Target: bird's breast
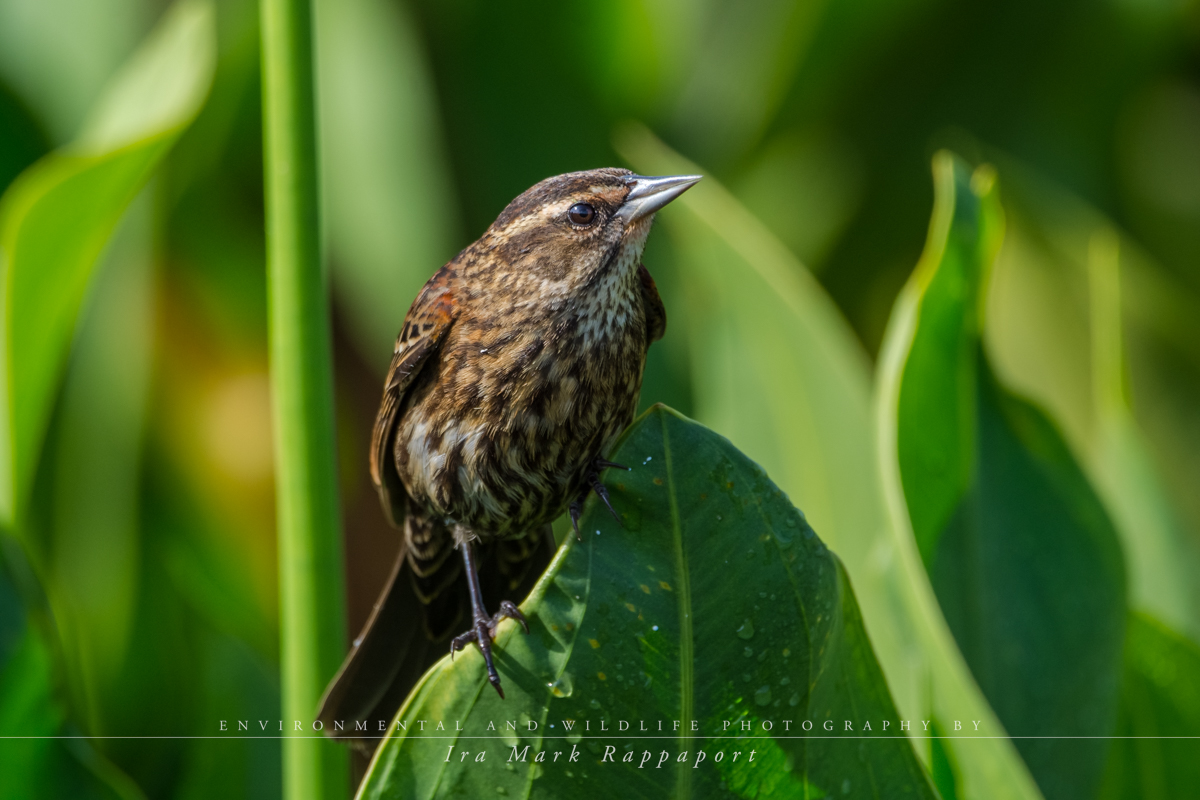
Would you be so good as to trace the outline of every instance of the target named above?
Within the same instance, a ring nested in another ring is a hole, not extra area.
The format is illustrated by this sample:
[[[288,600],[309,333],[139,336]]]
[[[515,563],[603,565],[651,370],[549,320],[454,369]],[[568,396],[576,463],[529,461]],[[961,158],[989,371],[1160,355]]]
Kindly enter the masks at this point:
[[[396,464],[410,496],[436,513],[469,526],[481,537],[517,535],[557,517],[583,486],[593,458],[606,453],[615,438],[634,417],[646,351],[644,320],[637,316],[639,308],[610,307],[564,322],[563,317],[508,326],[462,326],[444,347],[437,372],[414,396],[402,419],[396,441]]]

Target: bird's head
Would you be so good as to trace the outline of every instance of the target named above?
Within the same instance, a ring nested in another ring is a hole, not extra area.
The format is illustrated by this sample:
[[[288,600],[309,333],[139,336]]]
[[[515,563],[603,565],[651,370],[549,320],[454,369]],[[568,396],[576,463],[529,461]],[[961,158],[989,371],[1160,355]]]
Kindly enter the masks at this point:
[[[626,281],[635,274],[655,212],[700,180],[700,175],[645,177],[623,169],[607,168],[559,175],[539,182],[512,201],[492,225],[485,239],[494,248],[503,252],[505,262],[522,283],[536,281],[541,291],[560,296],[577,296],[589,287],[597,289]]]

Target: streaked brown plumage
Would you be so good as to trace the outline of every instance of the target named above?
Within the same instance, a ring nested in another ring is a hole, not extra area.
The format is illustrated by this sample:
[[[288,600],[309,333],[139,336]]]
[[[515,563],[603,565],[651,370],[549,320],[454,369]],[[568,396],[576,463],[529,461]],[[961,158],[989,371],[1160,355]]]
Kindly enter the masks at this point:
[[[653,281],[639,259],[656,211],[699,178],[645,178],[620,169],[602,169],[548,178],[514,199],[485,234],[429,279],[409,311],[396,344],[372,438],[370,471],[390,520],[404,529],[403,556],[422,607],[426,636],[438,639],[459,623],[461,591],[446,599],[464,571],[452,550],[459,548],[470,565],[475,546],[489,548],[485,555],[513,591],[526,579],[536,553],[543,564],[550,557],[544,529],[586,490],[614,440],[634,417],[648,346],[665,332],[665,311]],[[482,602],[475,603],[473,631],[455,641],[455,650],[469,637],[483,648],[493,686],[501,686],[490,659],[490,638],[498,621],[481,616]],[[502,607],[502,615],[520,617],[511,604]]]

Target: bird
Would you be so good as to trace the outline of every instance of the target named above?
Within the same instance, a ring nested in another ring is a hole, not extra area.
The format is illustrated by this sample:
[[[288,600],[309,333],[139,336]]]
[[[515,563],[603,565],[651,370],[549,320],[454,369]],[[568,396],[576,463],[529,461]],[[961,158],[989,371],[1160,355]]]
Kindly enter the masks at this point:
[[[640,259],[656,213],[702,178],[698,175],[642,176],[618,167],[560,174],[540,181],[510,202],[483,235],[435,273],[422,288],[402,322],[369,444],[370,473],[387,519],[402,532],[401,552],[370,618],[326,692],[318,716],[323,722],[390,715],[439,649],[429,645],[444,640],[465,621],[467,631],[450,639],[451,655],[473,644],[482,652],[488,682],[505,697],[491,648],[498,624],[511,617],[528,632],[528,624],[516,604],[554,554],[550,523],[568,511],[577,536],[583,500],[594,490],[620,522],[600,479],[612,444],[634,418],[649,345],[665,335],[666,312],[655,282]]]

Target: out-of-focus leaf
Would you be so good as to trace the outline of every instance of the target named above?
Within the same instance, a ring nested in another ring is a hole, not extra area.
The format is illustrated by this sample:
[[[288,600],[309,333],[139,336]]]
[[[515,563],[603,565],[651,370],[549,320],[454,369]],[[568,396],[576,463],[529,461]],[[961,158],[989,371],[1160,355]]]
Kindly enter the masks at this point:
[[[0,800],[25,800],[29,798],[60,798],[144,800],[144,796],[131,780],[93,750],[87,742],[59,737],[72,732],[64,723],[65,717],[55,698],[53,679],[55,672],[50,652],[37,627],[31,624],[9,573],[16,565],[8,562],[10,557],[18,557],[11,539],[0,546],[0,582],[0,741]]]
[[[1128,566],[1130,604],[1200,643],[1200,540],[1163,479],[1178,481],[1183,495],[1193,492],[1200,470],[1188,470],[1187,459],[1156,458],[1132,407],[1131,396],[1162,414],[1175,440],[1194,441],[1194,408],[1163,406],[1155,391],[1166,385],[1183,384],[1187,365],[1128,360],[1146,352],[1130,347],[1130,340],[1160,342],[1199,329],[1186,321],[1188,292],[1170,285],[1162,270],[1116,233],[1107,219],[1078,200],[1013,165],[1004,169],[1015,189],[1005,202],[1013,225],[999,256],[989,297],[986,336],[998,372],[1005,381],[1051,410],[1098,490],[1120,534]],[[1164,475],[1167,465],[1180,474]]]
[[[376,0],[319,0],[315,3],[320,99],[319,103],[325,204],[335,287],[346,311],[345,321],[365,361],[385,371],[402,316],[428,277],[453,254],[456,228],[450,179],[441,146],[436,101],[422,49],[403,5]]]
[[[153,5],[145,0],[38,0],[34,2],[0,2],[0,71],[6,80],[37,113],[57,144],[67,142],[75,135],[92,107],[97,94],[132,51],[152,20]]]
[[[796,254],[809,269],[819,272],[821,261],[858,208],[864,183],[863,168],[855,150],[846,142],[826,132],[809,131],[803,134],[790,133],[779,136],[760,149],[740,179],[730,187],[747,208]]]
[[[867,630],[902,717],[934,720],[955,737],[941,742],[951,762],[958,765],[964,797],[1037,798],[1038,791],[1010,742],[998,735],[1002,730],[971,676],[944,621],[918,554],[902,506],[889,508],[880,479],[867,357],[824,291],[782,244],[709,177],[670,206],[662,221],[677,243],[682,273],[693,292],[686,317],[696,380],[693,388],[699,420],[723,432],[775,476],[845,562],[861,606]],[[675,155],[643,129],[629,128],[620,135],[617,147],[638,171],[650,174],[701,172],[700,168]],[[954,720],[977,720],[962,731],[953,730]],[[918,753],[929,764],[930,749],[920,745]]]
[[[16,180],[0,202],[0,262],[3,310],[0,349],[3,361],[0,383],[0,521],[7,527],[20,523],[57,384],[94,265],[125,209],[203,100],[212,71],[214,37],[211,6],[200,0],[183,0],[173,8],[143,47],[119,73],[75,146],[45,157]]]
[[[1200,734],[1200,648],[1145,615],[1132,614],[1127,637],[1119,719],[1115,730],[1100,799],[1105,800],[1170,800],[1189,796],[1200,783],[1200,761],[1196,757],[1197,738]]]
[[[0,83],[0,193],[21,172],[49,150],[44,135],[28,110],[7,87]]]
[[[677,72],[680,84],[669,100],[676,107],[671,122],[676,135],[708,161],[728,161],[738,157],[761,136],[777,111],[812,38],[825,3],[790,0],[773,0],[749,5],[737,2],[716,2],[708,5],[707,14],[698,15],[705,23],[700,36],[694,40],[691,62]],[[673,16],[661,15],[662,19],[674,20]]]
[[[946,619],[974,676],[1047,797],[1092,797],[1098,787],[1107,745],[1102,738],[1110,732],[1115,713],[1125,619],[1124,573],[1118,539],[1099,501],[1050,421],[1037,408],[1008,394],[994,378],[980,343],[985,281],[1002,236],[1003,221],[993,169],[984,166],[974,171],[944,152],[934,162],[937,201],[925,255],[897,302],[887,344],[886,390],[895,398],[897,471],[913,530]]]
[[[525,637],[512,622],[501,627],[496,647],[507,698],[502,701],[487,684],[480,655],[473,650],[433,667],[409,698],[376,755],[360,798],[415,798],[503,794],[510,797],[817,797],[934,797],[926,776],[899,729],[899,719],[868,641],[848,579],[837,560],[766,474],[722,437],[662,406],[655,406],[629,428],[612,456],[634,466],[631,473],[609,473],[608,486],[625,524],[615,524],[601,504],[591,501],[581,522],[582,542],[570,537],[523,607],[532,631]],[[632,722],[666,720],[667,738],[642,740],[620,735]],[[603,763],[605,754],[642,759],[643,742],[656,760],[668,752],[669,767],[640,770],[635,762]],[[461,720],[463,739],[445,738],[447,731],[420,733],[418,720]],[[520,764],[506,763],[528,745]],[[518,720],[517,730],[505,730],[504,720]],[[460,762],[457,749],[471,750],[470,758]],[[484,764],[472,759],[486,749]],[[544,748],[551,758],[534,760]],[[568,755],[553,761],[555,749]]]
[[[706,163],[733,164],[755,144],[776,116],[827,7],[824,1],[771,0],[750,4],[727,0],[681,3],[677,0],[616,0],[609,4],[584,6],[579,41],[589,67],[584,74],[617,114],[664,123],[689,152],[697,153]]]
[[[57,429],[47,443],[44,464],[53,472],[45,497],[46,536],[27,533],[27,542],[39,563],[58,632],[73,703],[90,733],[105,733],[105,697],[123,666],[131,633],[141,561],[139,492],[142,485],[140,466],[149,388],[154,323],[151,194],[146,192],[131,208],[103,258],[106,265],[96,277],[90,301],[83,311],[53,424]]]

